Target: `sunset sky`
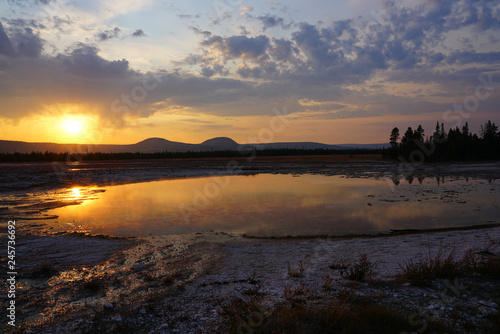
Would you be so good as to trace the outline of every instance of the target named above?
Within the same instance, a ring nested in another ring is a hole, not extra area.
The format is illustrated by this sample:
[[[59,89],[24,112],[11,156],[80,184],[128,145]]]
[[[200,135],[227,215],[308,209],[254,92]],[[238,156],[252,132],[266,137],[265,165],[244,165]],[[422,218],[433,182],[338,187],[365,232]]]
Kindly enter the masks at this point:
[[[7,0],[0,3],[0,140],[101,144],[130,144],[151,137],[197,144],[212,137],[227,136],[239,142],[315,141],[330,144],[387,142],[391,128],[423,125],[428,136],[438,120],[448,128],[470,123],[472,132],[479,132],[479,126],[487,120],[500,124],[500,2],[496,0],[400,0],[396,1],[358,0],[260,1],[210,0],[159,1],[151,0]]]

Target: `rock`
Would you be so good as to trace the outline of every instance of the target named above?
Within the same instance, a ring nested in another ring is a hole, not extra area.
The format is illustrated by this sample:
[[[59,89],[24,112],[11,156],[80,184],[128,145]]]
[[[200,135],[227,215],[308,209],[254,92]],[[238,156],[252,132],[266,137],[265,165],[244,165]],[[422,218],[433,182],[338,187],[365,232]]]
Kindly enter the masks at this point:
[[[440,305],[438,304],[432,304],[428,306],[427,309],[430,310],[436,309],[440,308]]]
[[[494,302],[487,302],[482,305],[484,305],[491,308],[496,309],[498,309],[498,304]]]
[[[104,308],[110,309],[113,308],[113,304],[111,303],[105,303],[103,304]]]
[[[498,304],[494,302],[480,301],[478,303],[484,306],[494,309],[498,309]]]
[[[144,314],[146,314],[146,310],[144,308],[140,310],[139,313]]]
[[[493,308],[485,307],[484,307],[478,312],[484,317],[488,317],[494,315],[498,315],[499,313],[499,311]]]

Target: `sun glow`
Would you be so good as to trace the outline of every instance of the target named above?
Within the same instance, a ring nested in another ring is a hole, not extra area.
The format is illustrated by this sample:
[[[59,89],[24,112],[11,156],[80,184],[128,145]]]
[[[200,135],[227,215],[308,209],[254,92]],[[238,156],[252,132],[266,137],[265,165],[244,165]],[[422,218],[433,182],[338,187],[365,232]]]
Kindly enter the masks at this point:
[[[70,196],[74,199],[78,199],[82,196],[81,192],[79,188],[72,188],[71,191],[72,196]]]
[[[83,130],[83,126],[82,122],[76,119],[67,119],[63,124],[64,129],[70,134],[74,135],[78,134]]]

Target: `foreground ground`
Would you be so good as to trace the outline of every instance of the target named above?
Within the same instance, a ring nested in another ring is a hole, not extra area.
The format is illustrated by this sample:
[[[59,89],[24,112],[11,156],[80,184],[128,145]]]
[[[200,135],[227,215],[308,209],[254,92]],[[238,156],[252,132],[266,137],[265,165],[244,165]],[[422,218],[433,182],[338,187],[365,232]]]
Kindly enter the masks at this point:
[[[493,333],[499,329],[500,278],[498,269],[500,253],[500,228],[493,228],[365,238],[325,239],[293,239],[281,240],[255,239],[215,232],[188,235],[122,239],[68,234],[50,234],[44,224],[21,223],[17,230],[18,249],[17,333],[212,333],[297,333],[354,332],[397,333],[404,332]],[[414,263],[434,261],[435,267],[430,274],[400,276],[411,259]],[[2,288],[2,300],[7,298]],[[7,263],[2,257],[2,267]]]

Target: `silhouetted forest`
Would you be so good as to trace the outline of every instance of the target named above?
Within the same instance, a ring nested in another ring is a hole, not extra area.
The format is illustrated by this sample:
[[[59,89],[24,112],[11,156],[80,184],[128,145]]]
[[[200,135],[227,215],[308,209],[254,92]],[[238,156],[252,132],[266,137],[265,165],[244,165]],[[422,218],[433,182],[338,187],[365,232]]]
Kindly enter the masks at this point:
[[[500,134],[498,126],[490,121],[487,121],[481,128],[480,134],[472,134],[469,129],[469,124],[467,123],[460,129],[459,127],[451,128],[446,132],[444,128],[444,124],[437,122],[436,126],[432,134],[425,136],[423,127],[420,125],[414,130],[410,127],[405,131],[401,139],[399,130],[396,126],[391,132],[390,137],[391,148],[384,150],[384,156],[402,161],[416,162],[431,161],[429,162],[450,161],[487,160],[500,160]]]
[[[79,154],[43,152],[17,153],[0,153],[0,162],[64,162],[87,161],[120,160],[136,160],[159,159],[177,159],[200,158],[231,158],[261,156],[300,156],[323,155],[345,155],[368,154],[382,154],[382,150],[374,149],[347,149],[337,150],[315,149],[265,149],[263,150],[229,151],[210,151],[200,152],[196,151],[180,152],[168,152],[146,153],[135,152],[113,153],[89,153]]]

